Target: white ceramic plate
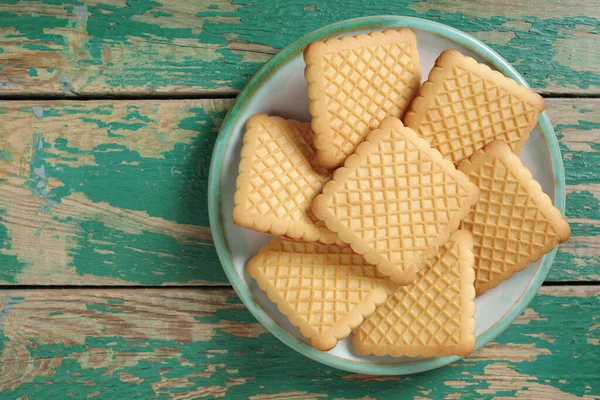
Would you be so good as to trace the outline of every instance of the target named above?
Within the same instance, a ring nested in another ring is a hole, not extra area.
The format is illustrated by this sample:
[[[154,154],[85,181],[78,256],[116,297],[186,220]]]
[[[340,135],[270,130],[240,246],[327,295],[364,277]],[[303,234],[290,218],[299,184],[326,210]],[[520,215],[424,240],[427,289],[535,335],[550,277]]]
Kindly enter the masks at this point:
[[[298,40],[272,58],[252,79],[238,97],[223,124],[214,150],[209,180],[209,207],[211,227],[216,248],[224,269],[236,292],[255,317],[271,332],[288,345],[303,354],[325,364],[354,372],[385,375],[414,373],[439,367],[455,361],[460,357],[414,358],[399,358],[357,355],[352,349],[350,337],[342,341],[330,352],[321,352],[312,348],[308,342],[257,286],[245,271],[245,263],[271,237],[233,225],[232,219],[233,200],[244,126],[250,116],[259,112],[310,122],[302,53],[306,44],[323,38],[364,33],[376,30],[404,27],[412,29],[416,33],[423,79],[425,80],[437,57],[444,49],[453,48],[486,64],[523,84],[524,80],[504,59],[480,42],[464,33],[440,24],[415,18],[382,16],[345,21],[318,30]],[[507,328],[534,296],[544,279],[554,257],[554,250],[510,279],[476,299],[476,326],[477,348],[483,346]],[[555,135],[547,115],[543,113],[536,128],[519,156],[559,209],[564,212],[565,193],[562,160]]]

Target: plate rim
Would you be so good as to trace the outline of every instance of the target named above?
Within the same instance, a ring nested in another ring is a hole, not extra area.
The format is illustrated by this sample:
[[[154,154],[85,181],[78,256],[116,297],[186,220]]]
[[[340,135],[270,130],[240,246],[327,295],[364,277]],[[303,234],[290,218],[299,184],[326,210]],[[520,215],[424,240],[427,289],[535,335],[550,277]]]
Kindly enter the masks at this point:
[[[294,57],[303,51],[304,47],[310,42],[352,31],[372,29],[399,28],[403,27],[421,30],[447,39],[470,49],[507,76],[528,87],[529,86],[522,76],[501,56],[482,42],[461,31],[441,23],[413,17],[382,15],[345,20],[319,28],[298,39],[277,53],[258,70],[239,94],[223,121],[214,146],[209,172],[208,193],[209,222],[217,254],[228,279],[239,297],[250,312],[268,331],[297,352],[326,365],[351,372],[375,375],[402,375],[416,373],[438,368],[464,358],[459,356],[435,357],[408,363],[397,364],[351,361],[317,350],[308,344],[297,339],[279,325],[256,303],[244,284],[234,265],[224,235],[220,205],[220,182],[223,165],[223,155],[230,141],[232,128],[237,124],[239,116],[257,90],[277,71]],[[512,308],[495,324],[477,338],[475,352],[491,341],[510,326],[537,293],[547,274],[556,254],[556,249],[544,255],[530,284]],[[564,167],[558,141],[548,116],[545,111],[537,118],[541,131],[549,150],[554,181],[555,205],[564,216],[566,199]]]

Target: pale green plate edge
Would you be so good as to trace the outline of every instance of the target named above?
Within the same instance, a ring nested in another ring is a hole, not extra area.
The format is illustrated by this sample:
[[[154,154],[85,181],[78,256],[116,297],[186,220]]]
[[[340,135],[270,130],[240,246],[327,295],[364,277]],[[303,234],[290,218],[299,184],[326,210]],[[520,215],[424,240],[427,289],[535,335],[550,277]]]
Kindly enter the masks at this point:
[[[480,41],[460,31],[442,24],[417,18],[396,16],[374,16],[343,21],[319,29],[297,40],[270,59],[253,77],[239,95],[222,124],[214,149],[209,173],[208,194],[209,217],[213,238],[218,255],[228,278],[237,294],[245,305],[261,324],[284,343],[300,353],[326,365],[345,370],[358,373],[380,375],[394,375],[411,374],[438,368],[456,361],[462,358],[457,356],[432,358],[408,363],[396,364],[380,364],[364,362],[352,362],[315,349],[308,344],[298,340],[276,323],[257,305],[242,281],[232,261],[222,228],[220,210],[220,181],[223,156],[231,136],[230,131],[236,123],[240,113],[252,98],[253,93],[275,72],[284,64],[301,52],[308,43],[347,32],[365,29],[378,29],[404,27],[419,29],[453,41],[466,47],[477,53],[497,69],[521,84],[527,85],[522,76],[502,57]],[[556,249],[544,256],[538,270],[528,291],[522,295],[513,308],[498,322],[478,338],[476,348],[480,348],[492,340],[511,325],[535,295],[545,278],[556,253]],[[539,118],[539,125],[549,148],[555,184],[555,205],[564,215],[565,199],[565,181],[563,164],[558,142],[548,116],[543,112]]]

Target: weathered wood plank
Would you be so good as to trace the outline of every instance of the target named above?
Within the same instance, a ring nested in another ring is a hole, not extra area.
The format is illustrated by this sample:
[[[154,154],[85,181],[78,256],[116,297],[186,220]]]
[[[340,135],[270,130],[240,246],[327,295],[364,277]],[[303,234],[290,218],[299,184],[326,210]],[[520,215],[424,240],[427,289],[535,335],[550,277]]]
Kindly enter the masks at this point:
[[[567,186],[566,215],[572,229],[572,236],[567,242],[560,245],[552,268],[547,279],[554,281],[567,281],[574,279],[585,281],[600,281],[600,131],[600,99],[547,99],[547,109],[556,131],[563,158]]]
[[[216,133],[231,101],[223,100],[132,101],[26,101],[0,103],[0,113],[4,122],[0,126],[0,266],[0,284],[123,285],[227,284],[212,243],[208,221],[206,192],[209,164]],[[555,263],[547,279],[551,281],[600,280],[600,160],[599,156],[600,100],[587,99],[555,100],[547,101],[549,112],[557,131],[564,156],[568,187],[567,214],[573,230],[572,238],[560,247]]]
[[[254,72],[279,49],[312,30],[341,20],[372,15],[404,15],[439,21],[469,33],[487,43],[515,66],[538,91],[545,93],[600,93],[600,72],[597,62],[600,51],[597,45],[600,26],[598,8],[593,0],[562,0],[558,2],[506,0],[467,2],[458,0],[424,1],[371,1],[367,9],[361,0],[296,0],[280,3],[269,0],[236,1],[220,0],[185,2],[166,0],[159,2],[113,0],[100,2],[93,0],[56,2],[49,0],[17,2],[2,0],[0,4],[0,94],[34,94],[75,95],[181,93],[196,94],[234,92],[240,90]]]
[[[192,283],[201,284],[222,283],[226,281],[212,243],[207,212],[207,176],[216,133],[231,100],[194,100],[190,101],[83,102],[6,102],[0,105],[3,122],[0,127],[0,263],[0,282],[7,284],[136,284],[151,285]]]
[[[229,290],[162,289],[118,290],[20,290],[0,292],[3,313],[0,319],[0,389],[6,397],[35,398],[39,395],[58,397],[72,395],[78,398],[89,396],[134,398],[169,397],[181,398],[214,397],[241,398],[366,398],[375,394],[381,399],[398,397],[432,399],[470,397],[510,396],[553,399],[593,399],[600,394],[600,329],[595,311],[600,299],[600,286],[567,286],[563,287],[544,287],[517,321],[494,342],[466,359],[441,369],[408,377],[370,377],[332,369],[307,359],[288,348],[263,329]]]

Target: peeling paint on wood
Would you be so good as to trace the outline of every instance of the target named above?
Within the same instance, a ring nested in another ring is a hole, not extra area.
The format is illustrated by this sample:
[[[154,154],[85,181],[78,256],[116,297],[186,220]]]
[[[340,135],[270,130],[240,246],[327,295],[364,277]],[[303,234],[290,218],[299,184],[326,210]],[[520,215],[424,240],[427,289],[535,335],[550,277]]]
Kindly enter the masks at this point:
[[[270,399],[341,398],[396,398],[400,396],[433,399],[460,397],[517,397],[559,399],[593,399],[600,394],[597,366],[600,361],[600,330],[593,314],[600,298],[600,286],[566,286],[562,287],[544,287],[514,325],[498,337],[494,342],[467,358],[442,369],[406,377],[381,377],[352,374],[324,366],[305,358],[282,344],[258,324],[229,289],[71,290],[3,291],[0,295],[4,312],[0,320],[0,389],[6,397],[64,396],[72,392],[77,398],[97,391],[104,397],[146,398],[161,397],[187,398],[212,397]]]
[[[550,2],[539,0],[525,4],[519,1],[464,2],[453,0],[431,2],[411,0],[371,2],[367,11],[360,0],[297,0],[274,4],[271,0],[235,1],[221,0],[186,2],[174,0],[150,1],[98,1],[93,0],[57,2],[52,0],[14,2],[3,0],[0,4],[0,48],[3,56],[0,62],[0,92],[13,94],[42,93],[68,96],[114,94],[188,93],[193,94],[237,92],[267,59],[278,50],[310,31],[341,20],[371,15],[403,15],[438,21],[472,34],[491,46],[515,66],[538,91],[556,93],[600,93],[600,72],[597,65],[600,22],[593,0]]]
[[[588,281],[600,281],[600,139],[600,99],[547,99],[547,110],[555,128],[562,154],[565,170],[567,188],[566,215],[572,229],[572,237],[565,243],[560,245],[553,265],[546,280],[563,281],[577,280]]]
[[[198,284],[200,288],[110,289],[0,289],[0,392],[3,398],[131,398],[374,399],[507,398],[600,399],[600,325],[598,318],[600,285],[545,286],[515,323],[492,343],[469,357],[445,368],[408,377],[382,377],[351,374],[316,364],[283,345],[257,323],[231,290],[207,286],[228,284],[214,249],[208,224],[206,190],[209,163],[216,134],[232,100],[2,101],[0,105],[0,285],[170,286]],[[506,57],[540,94],[600,95],[599,46],[600,10],[592,0],[528,1],[386,1],[330,0],[274,2],[270,0],[141,1],[137,0],[0,0],[0,96],[112,96],[195,95],[228,96],[240,90],[257,70],[281,48],[314,29],[343,19],[384,14],[413,16],[441,22],[472,34]],[[563,153],[567,183],[567,214],[573,238],[561,245],[546,281],[600,281],[600,99],[546,99]]]
[[[0,282],[7,284],[86,284],[116,285],[221,284],[226,282],[213,246],[208,222],[206,190],[209,165],[216,134],[231,100],[195,100],[189,101],[81,102],[5,102],[2,113],[4,122],[0,127],[0,146],[11,156],[0,160],[0,261],[9,267],[0,269]]]

